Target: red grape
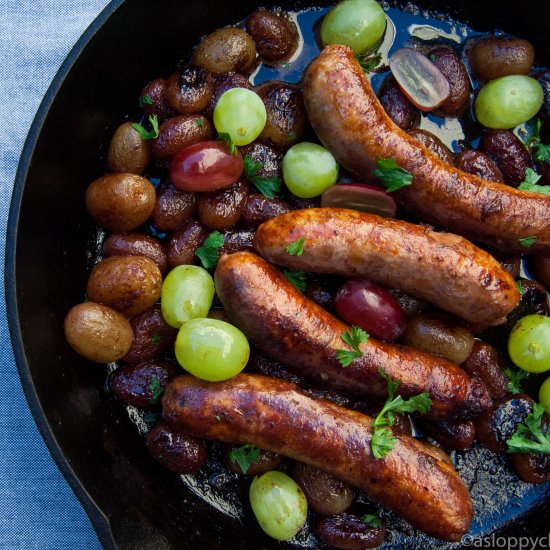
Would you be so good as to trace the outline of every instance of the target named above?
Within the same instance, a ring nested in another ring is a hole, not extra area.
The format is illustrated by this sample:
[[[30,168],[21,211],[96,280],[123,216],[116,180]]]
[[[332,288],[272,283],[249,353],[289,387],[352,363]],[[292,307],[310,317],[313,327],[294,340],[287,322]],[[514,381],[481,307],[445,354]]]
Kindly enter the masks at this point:
[[[336,311],[341,318],[349,324],[357,326],[363,329],[370,335],[381,340],[392,341],[399,339],[402,335],[405,328],[406,318],[396,299],[385,289],[367,280],[361,279],[350,279],[341,286],[335,297],[334,304]]]
[[[182,191],[195,192],[205,192],[212,191],[227,187],[237,182],[243,171],[243,161],[241,153],[236,148],[232,154],[228,145],[221,141],[206,141],[192,145],[181,150],[173,157],[170,167],[170,177],[174,186]]]

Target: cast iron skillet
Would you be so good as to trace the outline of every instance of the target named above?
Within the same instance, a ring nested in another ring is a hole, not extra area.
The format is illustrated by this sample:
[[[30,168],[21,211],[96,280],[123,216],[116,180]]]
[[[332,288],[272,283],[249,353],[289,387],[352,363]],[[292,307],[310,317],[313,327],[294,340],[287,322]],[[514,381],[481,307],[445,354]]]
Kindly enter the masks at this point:
[[[51,454],[88,513],[104,547],[125,549],[212,548],[241,549],[282,547],[279,543],[263,536],[253,522],[241,526],[188,492],[171,474],[153,463],[134,427],[103,389],[104,371],[77,356],[65,343],[62,328],[63,318],[72,305],[81,302],[92,257],[86,252],[92,232],[83,199],[86,186],[104,171],[99,152],[136,100],[136,94],[150,78],[168,74],[180,58],[196,44],[200,36],[246,17],[258,4],[249,0],[220,1],[216,0],[113,0],[73,48],[53,82],[34,121],[19,164],[8,223],[6,270],[6,293],[11,336],[18,369],[32,413]],[[446,10],[449,14],[481,31],[499,29],[532,39],[542,62],[550,64],[549,37],[550,3],[545,0],[524,2],[509,0],[464,0],[444,7],[440,1],[418,1],[420,8]],[[495,519],[484,532],[496,530],[501,535],[546,535],[550,519],[550,504],[542,498],[522,517]],[[289,9],[328,4],[315,0],[298,3],[289,1],[262,2],[262,6],[277,5]]]

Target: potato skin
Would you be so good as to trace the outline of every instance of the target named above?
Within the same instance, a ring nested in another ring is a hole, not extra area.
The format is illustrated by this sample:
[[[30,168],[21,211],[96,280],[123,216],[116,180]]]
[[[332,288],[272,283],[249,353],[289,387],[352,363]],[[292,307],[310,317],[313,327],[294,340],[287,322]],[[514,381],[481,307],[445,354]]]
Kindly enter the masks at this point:
[[[197,213],[202,224],[212,229],[223,229],[231,227],[237,223],[241,216],[249,190],[249,186],[246,181],[241,180],[229,187],[211,192],[201,193],[199,199]]]
[[[254,193],[247,196],[241,218],[241,222],[248,226],[257,227],[271,218],[284,213],[288,212],[293,209],[288,203],[278,198],[270,198],[258,193]]]
[[[156,264],[151,259],[144,256],[113,256],[98,263],[92,270],[89,277],[86,290],[88,298],[92,301],[106,305],[128,317],[139,314],[154,305],[160,297],[162,281],[162,276]]]
[[[133,341],[131,346],[127,353],[123,358],[124,362],[131,364],[136,364],[160,357],[172,346],[175,341],[178,330],[167,324],[162,314],[160,305],[156,305],[129,320],[133,333]]]
[[[454,165],[454,155],[450,150],[437,136],[430,132],[422,129],[413,129],[408,133],[414,138],[437,156],[443,161],[451,165]]]
[[[505,364],[504,357],[494,348],[490,345],[482,341],[476,340],[472,351],[466,360],[460,365],[470,376],[477,376],[484,383],[493,399],[499,399],[504,397],[508,392],[508,379],[504,372]]]
[[[177,115],[176,111],[173,110],[168,103],[166,94],[167,86],[166,79],[158,78],[149,83],[141,92],[140,98],[144,98],[146,95],[151,101],[151,103],[143,102],[142,107],[143,113],[147,115],[156,115],[158,118],[159,124],[163,123],[164,121]]]
[[[215,31],[204,38],[199,44],[195,50],[192,59],[192,64],[203,67],[215,75],[226,73],[233,71],[244,73],[251,73],[256,63],[256,48],[252,37],[244,31],[238,28],[226,27]]]
[[[198,259],[195,255],[196,250],[202,245],[208,236],[209,232],[200,222],[192,218],[170,235],[167,245],[167,255],[169,266],[173,268],[179,265],[185,265],[196,264]]]
[[[379,100],[390,119],[403,130],[408,131],[419,126],[420,118],[420,112],[407,98],[398,85],[393,76],[390,75],[383,80],[378,95]]]
[[[87,189],[85,198],[86,208],[96,223],[102,228],[113,231],[131,231],[143,224],[150,216],[155,205],[156,195],[154,187],[149,180],[138,175],[127,173],[114,173],[96,179]]]
[[[211,73],[202,67],[182,67],[168,78],[166,88],[166,95],[167,101],[170,107],[179,113],[186,114],[201,112],[209,105],[213,91],[213,81]]]
[[[472,72],[478,80],[486,81],[509,75],[528,75],[532,68],[535,57],[535,51],[533,46],[529,41],[522,39],[491,36],[479,40],[471,49],[469,53],[469,61]]]
[[[181,191],[170,183],[161,186],[157,198],[151,217],[153,223],[160,231],[172,231],[176,229],[192,217],[196,207],[196,194],[192,192]]]
[[[133,128],[132,123],[128,122],[119,126],[115,132],[111,140],[108,152],[108,167],[113,172],[126,172],[141,175],[149,163],[151,155],[148,142],[142,139],[138,132]]]
[[[167,270],[167,263],[166,254],[163,246],[158,240],[153,237],[139,233],[111,233],[104,242],[103,249],[104,257],[119,256],[145,256],[151,259],[155,262],[162,274]]]
[[[489,181],[504,183],[504,178],[500,170],[494,161],[486,154],[480,151],[472,150],[467,150],[458,154],[455,158],[455,166],[462,171],[476,175]]]
[[[132,343],[132,330],[129,321],[119,313],[104,305],[89,301],[73,307],[67,314],[64,321],[65,336],[68,342],[75,351],[90,361],[106,364],[120,359],[128,352]]]
[[[531,271],[538,281],[544,285],[548,291],[550,288],[550,254],[541,254],[530,257],[530,267]]]

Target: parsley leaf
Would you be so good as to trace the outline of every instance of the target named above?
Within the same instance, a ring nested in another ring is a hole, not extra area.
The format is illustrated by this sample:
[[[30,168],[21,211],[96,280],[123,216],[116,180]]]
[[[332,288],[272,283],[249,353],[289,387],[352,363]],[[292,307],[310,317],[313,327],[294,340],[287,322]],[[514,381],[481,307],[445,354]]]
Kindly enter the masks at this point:
[[[306,274],[304,271],[296,270],[285,270],[283,273],[284,277],[296,288],[302,292],[306,292],[307,288]]]
[[[204,243],[195,253],[195,254],[200,260],[204,268],[208,269],[216,266],[219,258],[219,248],[223,246],[224,242],[224,236],[218,231],[213,231],[207,238]]]
[[[532,128],[531,135],[530,133],[529,137],[525,143],[525,145],[528,149],[535,143],[540,143],[540,132],[542,125],[542,121],[539,119],[537,119],[534,124]]]
[[[162,339],[160,335],[158,334],[154,334],[151,338],[151,340],[152,344],[157,345],[159,345],[160,344]]]
[[[523,423],[518,424],[515,431],[510,438],[506,441],[508,447],[506,452],[511,453],[525,453],[546,454],[550,453],[550,440],[547,433],[545,436],[542,432],[541,420],[545,410],[543,406],[538,403],[534,403],[532,412],[525,417]]]
[[[527,168],[525,174],[523,182],[520,183],[520,185],[525,184],[531,186],[537,184],[537,183],[541,178],[541,176],[535,172],[532,168]]]
[[[385,159],[379,158],[376,163],[377,169],[372,173],[381,179],[383,184],[386,188],[386,192],[393,192],[405,186],[412,185],[413,177],[411,173],[399,167],[399,166],[394,158]]]
[[[535,236],[529,236],[527,237],[518,239],[519,242],[522,247],[527,248],[533,246],[537,241],[537,237]]]
[[[379,50],[375,50],[366,55],[359,55],[355,57],[364,72],[371,72],[375,70],[380,64],[382,59],[382,54],[377,51]]]
[[[229,148],[229,150],[231,154],[235,154],[236,149],[230,134],[222,132],[218,134],[219,141],[220,140],[226,142]]]
[[[529,168],[528,167],[525,177],[524,181],[519,184],[518,189],[521,190],[550,195],[550,186],[546,185],[537,185],[537,183],[541,177],[540,175],[536,174],[533,169]]]
[[[152,127],[152,131],[147,131],[142,125],[137,123],[133,123],[132,126],[139,134],[143,140],[156,139],[159,134],[159,128],[158,119],[157,115],[149,115],[148,119]]]
[[[251,464],[257,464],[259,460],[260,449],[250,444],[245,445],[237,448],[232,449],[230,453],[230,458],[231,462],[238,464],[244,475],[247,472]]]
[[[289,255],[296,256],[302,256],[303,251],[304,247],[305,237],[301,237],[301,238],[286,246],[285,245],[285,250]]]
[[[143,109],[146,105],[150,105],[154,104],[150,96],[146,94],[139,96],[138,101],[138,106]]]
[[[504,372],[508,379],[507,388],[510,392],[515,394],[522,393],[523,389],[521,386],[522,380],[528,377],[529,373],[523,370],[513,370],[507,367]]]
[[[362,521],[375,528],[379,528],[382,526],[382,522],[380,518],[377,514],[364,514],[361,518]]]
[[[372,423],[373,434],[371,440],[371,447],[374,457],[378,459],[382,458],[388,454],[395,447],[396,439],[387,426],[393,425],[396,413],[407,413],[416,412],[425,413],[430,409],[432,402],[428,394],[424,392],[404,400],[400,395],[393,397],[400,384],[399,380],[393,380],[387,376],[384,370],[380,367],[379,374],[387,381],[388,397],[382,409],[375,418]]]
[[[280,190],[281,184],[281,179],[276,176],[270,178],[258,175],[258,171],[262,169],[264,165],[260,162],[256,162],[250,155],[245,155],[243,161],[243,172],[247,180],[258,189],[258,191],[268,198],[274,198]]]
[[[362,356],[363,352],[359,348],[359,344],[367,342],[369,335],[362,329],[356,326],[352,326],[349,330],[346,331],[340,336],[342,340],[351,347],[353,351],[341,349],[336,349],[337,359],[343,367],[347,367],[356,359]]]
[[[541,162],[546,161],[550,159],[550,145],[539,143],[534,146],[534,152],[533,156],[536,161]]]
[[[196,126],[198,127],[202,127],[204,123],[204,121],[202,117],[199,117],[196,121]]]
[[[522,285],[520,281],[518,281],[520,280],[516,281],[516,286],[521,297],[524,293]]]
[[[160,396],[164,390],[161,383],[159,379],[155,377],[151,377],[148,390],[152,393],[150,401],[149,401],[151,405],[157,405]]]

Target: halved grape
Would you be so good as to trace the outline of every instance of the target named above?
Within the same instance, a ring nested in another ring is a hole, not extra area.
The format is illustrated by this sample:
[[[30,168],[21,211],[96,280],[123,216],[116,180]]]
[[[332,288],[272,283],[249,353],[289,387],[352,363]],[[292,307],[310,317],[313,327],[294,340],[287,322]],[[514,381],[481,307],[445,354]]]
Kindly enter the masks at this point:
[[[249,144],[259,136],[265,126],[267,118],[266,109],[262,99],[254,92],[248,89],[242,88],[234,88],[227,91],[221,96],[216,104],[213,115],[213,119],[216,130],[220,133],[228,133],[236,146],[243,146]]]
[[[448,81],[436,65],[420,52],[407,48],[401,48],[394,52],[389,60],[390,68],[397,82],[404,93],[415,106],[422,111],[431,111],[443,103],[450,96],[450,86]]]
[[[370,213],[385,217],[395,218],[397,206],[393,198],[387,194],[384,188],[377,186],[366,184],[354,184],[348,184],[336,185],[324,191],[321,197],[321,207],[347,208]]]
[[[307,142],[301,142],[289,148],[283,159],[283,178],[286,185],[293,194],[301,198],[314,198],[336,183],[339,168],[332,154],[326,149],[320,145]]]
[[[192,265],[180,265],[170,271],[163,282],[161,293],[161,308],[164,319],[170,326],[178,328],[188,320],[199,317],[206,317],[211,307],[215,291],[212,277],[204,268]]]
[[[342,0],[324,17],[320,30],[320,35],[323,46],[330,44],[341,44],[350,46],[356,55],[363,53],[371,49],[379,42],[383,35],[386,27],[386,18],[384,12],[379,3],[374,0]]]
[[[480,123],[484,126],[495,129],[508,129],[513,128],[525,122],[534,116],[542,106],[544,95],[541,84],[533,78],[522,75],[513,75],[499,78],[491,81],[482,87],[475,102],[475,112]]]
[[[241,331],[229,323],[220,320],[204,318],[195,318],[183,324],[176,339],[175,346],[175,355],[180,365],[187,371],[200,379],[215,382],[228,379],[236,375],[243,370],[249,359],[250,349],[247,339]]]
[[[259,477],[255,477],[250,487],[249,494],[252,509],[262,529],[270,536],[278,540],[290,540],[301,528],[307,519],[307,500],[302,490],[292,478],[279,471],[270,471]]]

